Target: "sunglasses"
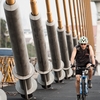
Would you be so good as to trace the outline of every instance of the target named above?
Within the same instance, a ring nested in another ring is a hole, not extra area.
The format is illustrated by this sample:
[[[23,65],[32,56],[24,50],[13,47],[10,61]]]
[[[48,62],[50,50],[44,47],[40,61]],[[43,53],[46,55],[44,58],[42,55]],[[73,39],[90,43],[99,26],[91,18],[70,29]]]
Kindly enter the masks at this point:
[[[81,43],[81,45],[87,45],[82,43]]]

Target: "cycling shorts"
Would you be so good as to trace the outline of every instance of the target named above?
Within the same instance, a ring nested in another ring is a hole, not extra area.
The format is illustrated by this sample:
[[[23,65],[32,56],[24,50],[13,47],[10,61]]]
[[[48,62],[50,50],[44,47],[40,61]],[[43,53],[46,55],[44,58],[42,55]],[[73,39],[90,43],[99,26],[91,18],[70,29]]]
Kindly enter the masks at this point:
[[[76,75],[82,75],[82,71],[84,71],[85,67],[86,69],[87,64],[91,63],[90,62],[88,63],[83,66],[76,66]]]
[[[82,75],[82,72],[84,69],[83,65],[82,67],[81,65],[82,69],[77,69],[76,67],[76,75]]]

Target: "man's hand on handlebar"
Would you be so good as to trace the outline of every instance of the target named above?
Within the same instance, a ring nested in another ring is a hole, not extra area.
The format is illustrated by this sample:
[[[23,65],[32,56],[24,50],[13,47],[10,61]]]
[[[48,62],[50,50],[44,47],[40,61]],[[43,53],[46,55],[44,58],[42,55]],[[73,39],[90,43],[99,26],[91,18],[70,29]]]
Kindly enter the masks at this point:
[[[74,64],[71,64],[72,71],[73,70],[77,69],[76,68]]]
[[[92,64],[91,67],[95,68],[96,67],[95,64]]]

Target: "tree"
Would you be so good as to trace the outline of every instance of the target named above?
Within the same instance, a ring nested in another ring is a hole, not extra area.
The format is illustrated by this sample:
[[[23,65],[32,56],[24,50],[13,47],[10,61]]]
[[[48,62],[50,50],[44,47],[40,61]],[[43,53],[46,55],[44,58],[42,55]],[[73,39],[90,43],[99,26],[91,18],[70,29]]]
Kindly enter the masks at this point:
[[[7,43],[9,46],[10,47],[11,47],[11,43],[9,38],[10,37],[5,35],[8,34],[7,28],[6,25],[6,21],[5,20],[1,18],[0,21],[0,27],[1,25],[0,29],[1,27],[0,36],[0,47],[7,47]]]
[[[0,42],[1,44],[1,47],[5,47],[5,35],[3,34],[5,34],[7,30],[6,25],[6,21],[4,19],[0,19],[1,21],[0,20],[1,27],[1,31],[0,36],[1,34],[0,39],[1,37],[0,41],[1,40]]]
[[[28,53],[29,57],[36,57],[36,53],[35,46],[31,45],[33,44],[29,44],[27,45]]]

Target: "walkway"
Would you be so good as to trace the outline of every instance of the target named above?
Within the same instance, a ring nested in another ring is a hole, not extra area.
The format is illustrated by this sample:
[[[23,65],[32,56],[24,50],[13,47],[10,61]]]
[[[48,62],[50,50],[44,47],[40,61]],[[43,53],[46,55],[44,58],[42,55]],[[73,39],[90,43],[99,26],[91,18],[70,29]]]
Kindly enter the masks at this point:
[[[66,80],[65,79],[63,83],[53,83],[50,89],[43,89],[38,83],[38,87],[37,89],[33,94],[34,99],[32,100],[36,99],[34,100],[77,100],[75,99],[76,97],[75,88],[74,84],[75,80],[75,78],[71,78],[71,79]],[[93,76],[93,82],[92,80],[93,86],[93,88],[91,89],[89,89],[89,94],[88,92],[87,100],[100,100],[100,77],[98,76]],[[15,86],[14,85],[12,86],[6,87],[3,89],[7,92],[9,92],[9,94],[7,94],[8,98],[7,100],[23,100],[19,94],[16,94]],[[15,92],[15,96],[14,94]]]

